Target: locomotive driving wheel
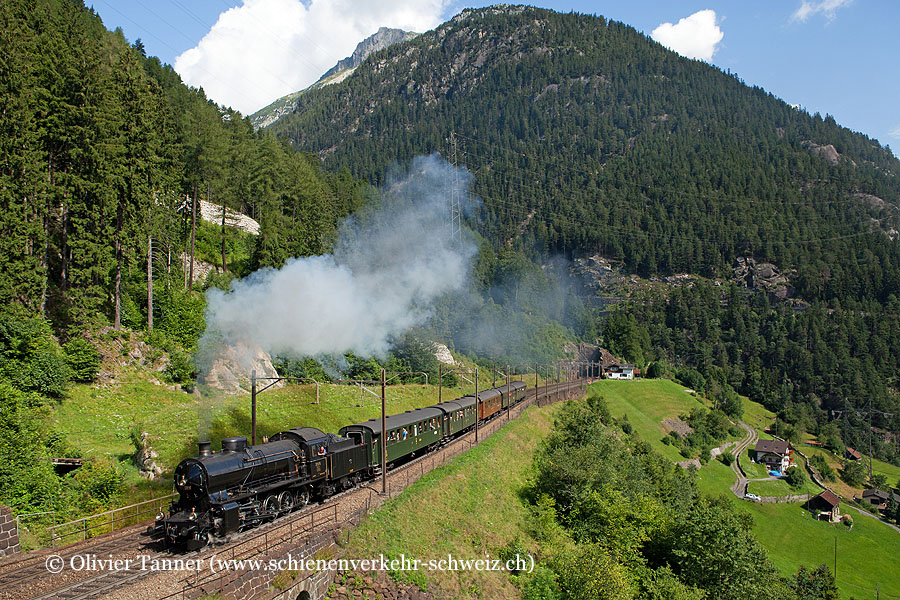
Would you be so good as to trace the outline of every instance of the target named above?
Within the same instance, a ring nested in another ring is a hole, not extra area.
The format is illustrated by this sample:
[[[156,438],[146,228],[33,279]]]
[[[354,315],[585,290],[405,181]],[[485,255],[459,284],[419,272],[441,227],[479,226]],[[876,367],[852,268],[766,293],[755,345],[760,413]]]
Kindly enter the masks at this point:
[[[289,513],[293,510],[294,506],[294,497],[291,492],[286,490],[281,492],[278,496],[278,503],[281,516]]]
[[[296,493],[296,497],[295,504],[299,507],[303,507],[309,504],[310,499],[310,495],[309,488],[303,488]]]
[[[262,505],[262,511],[265,519],[274,520],[278,515],[279,502],[277,497],[273,494],[266,497]]]

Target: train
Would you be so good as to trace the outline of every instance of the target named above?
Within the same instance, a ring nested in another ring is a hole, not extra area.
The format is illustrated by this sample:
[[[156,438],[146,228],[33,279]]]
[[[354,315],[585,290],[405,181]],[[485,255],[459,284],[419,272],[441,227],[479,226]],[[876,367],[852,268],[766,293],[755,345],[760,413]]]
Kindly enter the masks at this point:
[[[382,439],[386,441],[385,451],[387,468],[434,450],[474,428],[477,421],[485,421],[525,399],[526,383],[514,380],[507,385],[478,392],[478,398],[471,395],[386,417],[384,432],[380,418],[342,427],[336,435],[311,427],[297,427],[275,434],[262,444],[248,445],[246,437],[239,436],[223,439],[220,453],[212,451],[210,441],[198,441],[198,456],[182,460],[174,471],[174,486],[178,494],[167,513],[161,512],[147,532],[152,537],[164,540],[166,547],[193,550],[224,541],[230,534],[253,527],[350,488],[381,473]]]

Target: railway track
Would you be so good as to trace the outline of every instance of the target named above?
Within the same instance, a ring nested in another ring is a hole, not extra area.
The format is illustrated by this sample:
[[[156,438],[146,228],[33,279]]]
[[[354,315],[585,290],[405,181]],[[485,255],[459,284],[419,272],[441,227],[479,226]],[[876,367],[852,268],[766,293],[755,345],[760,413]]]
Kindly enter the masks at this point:
[[[104,558],[134,555],[151,548],[139,534],[146,528],[147,523],[135,525],[70,546],[54,550],[48,549],[30,553],[20,560],[6,565],[0,573],[0,598],[12,600],[35,597],[66,597],[54,594],[46,595],[44,591],[71,587],[95,578],[88,570],[75,571],[69,568],[73,560],[78,567],[82,558],[89,555]],[[51,564],[65,564],[64,572],[52,573],[50,569]]]
[[[61,549],[36,551],[0,570],[0,600],[47,600],[51,598],[70,600],[84,600],[108,597],[128,597],[153,598],[165,595],[157,593],[122,594],[123,589],[155,574],[140,567],[156,560],[173,557],[173,553],[164,550],[141,534],[154,521],[150,520]],[[316,530],[315,515],[333,511],[333,516],[320,518],[319,525],[335,526],[344,522],[340,513],[356,513],[374,497],[380,497],[380,486],[377,478],[367,484],[344,490],[317,504],[313,504],[265,524],[234,535],[224,544],[192,552],[178,553],[177,557],[186,561],[204,556],[234,554],[235,549],[249,541],[264,538],[267,552],[279,548],[278,540],[288,538],[291,544],[296,545],[295,527],[302,528],[305,521],[312,517],[311,535]],[[465,451],[474,444],[474,431],[470,431],[436,451],[422,455],[388,471],[389,495],[393,495],[391,488],[402,490],[417,469],[419,477],[426,472],[425,465],[431,461],[428,471],[435,466],[435,455],[447,450],[455,455]],[[570,383],[541,389],[539,393],[526,395],[526,400],[513,409],[518,414],[530,405],[542,405],[547,399],[562,397],[581,383]],[[131,561],[128,568],[71,569],[73,558],[77,567],[86,555],[105,561]],[[156,574],[168,574],[170,581],[160,583],[169,589],[182,589],[203,578],[200,571],[191,575],[172,577],[172,572]],[[500,427],[509,418],[503,410],[480,426],[485,439]],[[65,567],[57,573],[51,571],[51,560]],[[355,501],[348,500],[355,495]]]

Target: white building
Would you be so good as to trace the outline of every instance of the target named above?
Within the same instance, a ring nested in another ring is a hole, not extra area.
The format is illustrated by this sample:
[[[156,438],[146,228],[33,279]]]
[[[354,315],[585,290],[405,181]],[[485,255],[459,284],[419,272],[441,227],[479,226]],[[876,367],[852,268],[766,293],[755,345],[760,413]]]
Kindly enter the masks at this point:
[[[615,364],[610,366],[606,370],[606,377],[609,379],[634,379],[634,365],[628,364]]]

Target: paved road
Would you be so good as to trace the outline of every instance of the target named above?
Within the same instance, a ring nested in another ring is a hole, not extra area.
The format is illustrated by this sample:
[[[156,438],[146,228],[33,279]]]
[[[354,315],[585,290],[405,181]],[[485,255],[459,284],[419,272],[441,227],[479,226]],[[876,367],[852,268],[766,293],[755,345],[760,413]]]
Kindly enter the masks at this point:
[[[749,479],[747,479],[740,465],[740,461],[744,453],[750,446],[755,444],[758,439],[758,434],[754,429],[742,421],[738,424],[746,431],[746,435],[738,442],[733,451],[735,459],[731,464],[731,468],[736,476],[736,480],[730,489],[737,497],[743,499],[745,495]]]

